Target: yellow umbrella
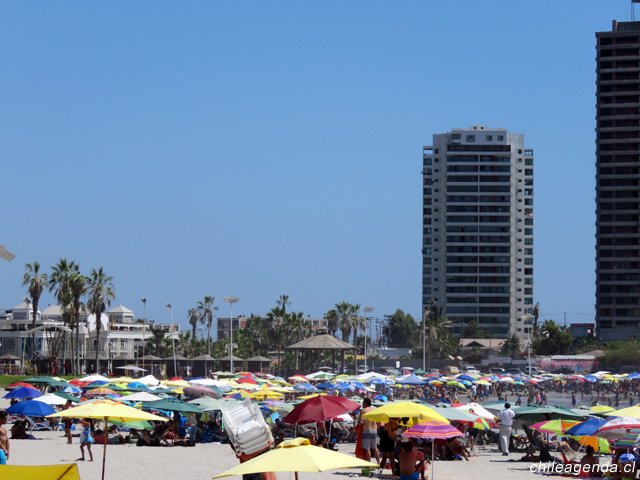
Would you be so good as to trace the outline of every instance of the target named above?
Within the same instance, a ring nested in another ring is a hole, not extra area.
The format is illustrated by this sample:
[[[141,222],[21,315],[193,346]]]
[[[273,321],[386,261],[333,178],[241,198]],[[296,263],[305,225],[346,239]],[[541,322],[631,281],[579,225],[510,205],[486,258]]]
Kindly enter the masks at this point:
[[[611,412],[615,409],[614,408],[609,406],[601,405],[596,405],[592,407],[591,407],[589,411],[590,414],[599,414]]]
[[[391,418],[400,418],[409,417],[413,421],[409,423],[416,423],[430,421],[435,421],[449,423],[447,419],[428,406],[408,401],[405,401],[388,404],[370,411],[363,415],[364,419],[377,422],[386,422]]]
[[[607,454],[611,453],[610,445],[608,439],[591,436],[575,436],[571,438],[577,439],[579,443],[583,446],[592,446],[596,452]]]
[[[325,396],[328,394],[324,393],[315,393],[307,395],[298,397],[298,399],[305,400],[306,400],[317,397],[318,396]]]
[[[640,405],[636,405],[634,406],[625,408],[618,410],[608,411],[610,412],[604,414],[607,416],[625,417],[640,419]]]
[[[265,389],[260,389],[249,394],[249,398],[254,399],[279,399],[285,396],[281,393]]]
[[[360,467],[376,468],[377,464],[369,462],[347,455],[324,448],[311,445],[307,438],[298,438],[283,442],[274,449],[217,475],[212,478],[218,478],[228,476],[239,476],[247,474],[266,472],[295,472],[297,477],[297,472],[319,472],[337,469]]]
[[[2,478],[8,480],[80,480],[77,464],[48,465],[28,466],[4,465],[0,468],[3,474]]]
[[[129,422],[138,420],[161,421],[166,421],[168,419],[124,405],[121,403],[109,400],[97,400],[90,403],[85,403],[81,405],[48,415],[46,418],[77,418],[104,419],[104,431],[108,432],[108,420],[114,420],[120,422]],[[105,442],[103,452],[102,475],[102,480],[104,480],[107,442]]]

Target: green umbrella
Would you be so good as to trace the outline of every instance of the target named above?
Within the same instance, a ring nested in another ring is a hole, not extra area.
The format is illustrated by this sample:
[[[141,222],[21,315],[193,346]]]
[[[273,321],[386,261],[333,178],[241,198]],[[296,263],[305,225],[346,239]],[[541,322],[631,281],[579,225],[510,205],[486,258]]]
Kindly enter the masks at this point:
[[[168,398],[164,399],[151,402],[143,402],[143,409],[164,410],[177,412],[184,413],[203,413],[203,410],[197,407],[196,405],[172,398]]]
[[[154,427],[150,422],[145,420],[141,420],[126,422],[122,422],[118,420],[110,419],[109,422],[111,424],[127,427],[132,429],[143,430],[152,430]]]
[[[531,406],[521,407],[514,411],[516,420],[521,420],[527,422],[536,422],[545,420],[562,419],[584,419],[587,415],[578,413],[566,408],[552,405],[548,406]]]
[[[49,376],[40,376],[38,377],[32,377],[24,380],[24,382],[35,384],[51,384],[58,381],[53,378]],[[70,384],[66,384],[67,387]]]
[[[466,411],[455,408],[449,407],[432,407],[435,411],[450,421],[471,422],[475,421],[477,417],[471,414]]]

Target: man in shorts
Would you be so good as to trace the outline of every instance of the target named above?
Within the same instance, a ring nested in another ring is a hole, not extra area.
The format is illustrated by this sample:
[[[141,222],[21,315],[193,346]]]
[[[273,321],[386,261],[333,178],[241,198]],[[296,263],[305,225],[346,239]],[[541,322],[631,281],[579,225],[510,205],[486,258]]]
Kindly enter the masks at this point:
[[[6,430],[4,426],[7,422],[7,412],[3,410],[0,413],[0,465],[5,465],[9,457],[9,438]]]
[[[375,457],[377,463],[380,463],[379,453],[377,447],[377,437],[378,425],[377,423],[363,418],[363,415],[372,410],[370,398],[364,398],[360,415],[359,422],[362,427],[362,448],[363,448],[366,461],[371,461],[371,456]]]

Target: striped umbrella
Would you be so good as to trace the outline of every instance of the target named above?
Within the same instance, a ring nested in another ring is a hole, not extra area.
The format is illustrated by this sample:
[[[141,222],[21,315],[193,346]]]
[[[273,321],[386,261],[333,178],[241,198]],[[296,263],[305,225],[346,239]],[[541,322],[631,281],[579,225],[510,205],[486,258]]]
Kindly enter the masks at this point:
[[[631,430],[636,430],[640,429],[640,419],[624,417],[616,417],[598,429],[595,435],[599,437],[611,439],[619,438],[623,436]]]
[[[633,430],[621,437],[615,440],[615,446],[618,448],[634,448],[640,444],[640,430]]]
[[[432,440],[432,473],[431,478],[434,479],[435,447],[434,439],[448,439],[464,435],[461,432],[450,424],[441,422],[432,421],[414,425],[402,434],[404,437],[428,439]]]

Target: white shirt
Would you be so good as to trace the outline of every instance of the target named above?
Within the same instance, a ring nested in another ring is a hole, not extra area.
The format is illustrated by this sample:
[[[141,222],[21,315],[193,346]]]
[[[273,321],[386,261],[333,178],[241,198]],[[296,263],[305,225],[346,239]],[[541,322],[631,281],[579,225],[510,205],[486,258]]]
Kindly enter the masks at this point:
[[[512,426],[514,417],[515,417],[515,413],[510,409],[506,409],[499,412],[498,417],[500,421],[500,425],[507,426]]]

